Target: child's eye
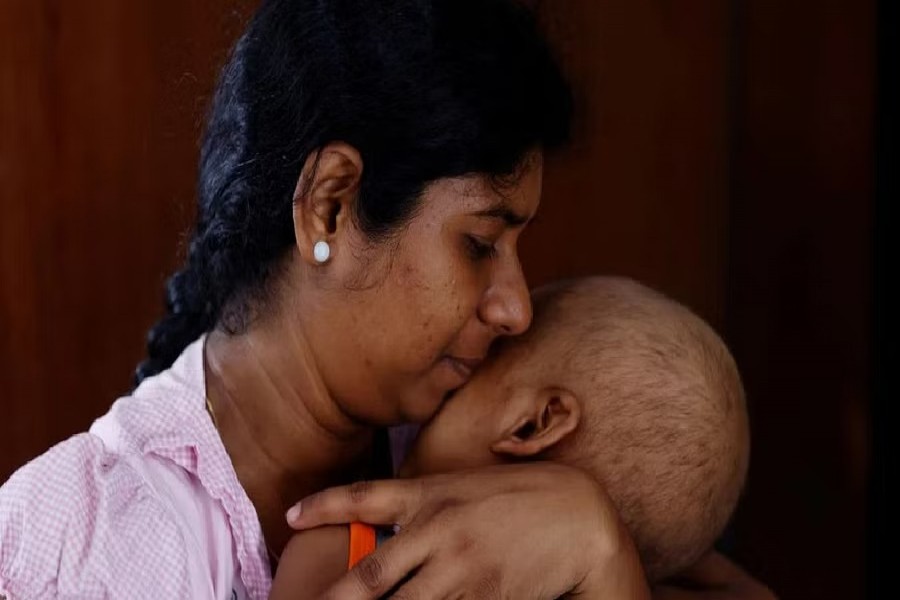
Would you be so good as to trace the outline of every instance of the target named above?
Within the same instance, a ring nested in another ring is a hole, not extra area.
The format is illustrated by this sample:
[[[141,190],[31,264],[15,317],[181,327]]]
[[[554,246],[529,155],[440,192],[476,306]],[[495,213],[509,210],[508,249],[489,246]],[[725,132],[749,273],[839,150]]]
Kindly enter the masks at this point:
[[[473,260],[482,260],[493,257],[496,252],[494,245],[483,240],[475,236],[470,235],[466,235],[466,244],[468,253]]]

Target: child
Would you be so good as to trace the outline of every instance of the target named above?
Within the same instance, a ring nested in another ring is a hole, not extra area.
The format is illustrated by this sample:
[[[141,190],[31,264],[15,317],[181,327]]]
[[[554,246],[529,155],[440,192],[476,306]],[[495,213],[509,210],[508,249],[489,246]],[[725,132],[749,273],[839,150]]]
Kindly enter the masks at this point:
[[[745,477],[749,453],[749,436],[743,392],[737,369],[726,347],[709,326],[684,307],[636,283],[620,279],[596,277],[556,284],[534,292],[534,323],[526,335],[504,341],[468,383],[421,430],[398,476],[415,476],[525,460],[553,460],[576,466],[594,475],[605,488],[634,539],[650,582],[657,582],[689,566],[708,551],[725,526],[737,502]],[[298,534],[285,549],[271,598],[316,598],[354,563],[375,548],[375,532],[366,526],[325,527]]]

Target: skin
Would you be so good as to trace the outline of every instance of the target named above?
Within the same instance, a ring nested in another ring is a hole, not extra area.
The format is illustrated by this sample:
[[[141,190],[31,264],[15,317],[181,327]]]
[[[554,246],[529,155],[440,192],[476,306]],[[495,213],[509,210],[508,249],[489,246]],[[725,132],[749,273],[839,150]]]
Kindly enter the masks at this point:
[[[716,552],[711,552],[676,580],[658,587],[653,592],[653,600],[776,600],[775,594],[769,589],[727,558]]]
[[[409,222],[388,240],[373,242],[356,225],[354,208],[364,166],[358,153],[348,145],[334,142],[309,158],[298,181],[293,218],[297,244],[285,259],[250,327],[240,335],[210,334],[205,349],[207,393],[238,478],[256,508],[271,555],[279,556],[293,529],[356,521],[404,524],[404,535],[369,557],[322,596],[328,598],[377,598],[393,588],[412,570],[421,567],[402,592],[411,597],[482,597],[553,598],[573,590],[589,598],[648,598],[648,593],[636,554],[607,497],[585,473],[558,465],[515,465],[399,482],[389,481],[319,490],[359,478],[370,464],[373,431],[387,424],[425,421],[434,414],[448,394],[465,383],[497,337],[525,332],[531,320],[531,306],[516,250],[517,237],[538,208],[542,173],[541,156],[533,155],[515,184],[499,193],[478,177],[439,181],[425,191],[421,206]],[[313,245],[324,240],[331,246],[331,260],[321,265],[313,259]],[[304,495],[302,515],[286,523],[283,511]],[[538,544],[524,525],[535,521],[548,525]],[[439,549],[449,538],[452,554]]]
[[[515,531],[520,540],[505,546],[490,537],[479,539],[472,530],[443,529],[439,537],[421,525],[422,514],[442,520],[453,519],[460,510],[453,501],[434,493],[453,484],[444,477],[425,477],[412,485],[380,482],[354,485],[316,495],[300,504],[301,513],[293,522],[302,532],[291,540],[271,598],[378,598],[414,569],[431,574],[435,563],[455,564],[462,574],[451,586],[437,582],[401,584],[400,597],[434,598],[479,596],[484,591],[469,573],[476,572],[474,565],[492,565],[500,554],[512,557],[525,584],[517,587],[517,580],[495,590],[497,597],[556,597],[570,591],[587,598],[636,598],[650,594],[633,562],[633,550],[615,515],[600,507],[601,527],[594,529],[588,519],[568,530],[568,548],[576,548],[589,558],[586,578],[574,584],[560,582],[535,594],[531,573],[541,572],[543,585],[548,583],[548,569],[531,562],[535,546],[552,547],[541,535],[538,519],[527,520],[525,531]],[[519,489],[497,485],[483,473],[505,478],[517,472],[496,466],[534,459],[572,437],[581,419],[591,390],[581,388],[586,382],[568,376],[565,364],[547,358],[562,355],[566,340],[545,330],[537,347],[537,329],[525,336],[505,341],[422,429],[400,471],[400,477],[420,478],[424,475],[462,471],[461,477],[489,489],[493,522],[514,523],[533,493],[534,481],[518,480]],[[723,598],[772,599],[772,593],[722,556],[712,553],[676,580],[654,588],[653,598]],[[380,524],[400,523],[406,550],[391,541],[353,571],[346,573],[348,534],[345,526],[325,525],[357,519]],[[549,494],[542,496],[543,510],[549,509],[558,528],[549,534],[560,534],[579,501],[569,501],[564,492],[555,498]],[[619,569],[606,568],[606,576],[592,578],[590,561],[604,556],[604,550],[592,544],[599,539],[618,540],[605,549]],[[424,537],[418,555],[414,545]],[[537,505],[527,509],[537,514]],[[619,531],[618,539],[608,532]]]
[[[346,600],[380,598],[394,589],[393,598],[528,598],[555,599],[567,594],[592,599],[640,599],[651,598],[634,546],[602,489],[588,475],[556,463],[534,463],[522,465],[506,465],[412,479],[369,482],[325,490],[303,500],[300,513],[292,516],[292,525],[301,530],[358,521],[379,525],[399,524],[401,533],[370,554],[319,597]]]
[[[400,472],[401,476],[412,477],[480,465],[500,464],[534,456],[570,436],[582,414],[576,394],[551,383],[565,380],[533,359],[528,344],[517,342],[505,345],[503,352],[489,360],[463,389],[459,391],[421,431]],[[288,545],[270,597],[274,600],[302,600],[322,597],[346,574],[349,540],[347,527],[330,525],[304,531],[293,537]],[[771,600],[774,594],[720,554],[712,552],[677,578],[653,588],[653,598],[657,600],[724,600],[737,598]],[[434,594],[420,597],[442,597]]]
[[[580,403],[573,394],[550,383],[562,379],[533,352],[533,348],[520,337],[492,354],[464,387],[460,389],[420,431],[414,445],[400,470],[400,476],[409,478],[509,463],[518,459],[531,458],[570,435],[577,427],[581,412]],[[305,531],[293,537],[286,549],[271,595],[272,600],[319,598],[346,572],[349,539],[347,527],[326,526]]]
[[[208,393],[224,443],[241,482],[258,511],[271,552],[279,554],[290,532],[283,518],[285,509],[302,496],[359,477],[368,462],[375,428],[405,422],[421,422],[431,417],[449,393],[466,382],[496,337],[523,333],[531,322],[531,304],[515,246],[521,231],[539,207],[543,161],[538,153],[530,158],[515,184],[499,193],[485,180],[475,177],[438,181],[426,190],[417,213],[392,238],[374,243],[357,226],[354,209],[364,165],[355,148],[335,142],[309,158],[298,182],[293,216],[297,245],[282,264],[270,297],[246,331],[233,337],[216,331],[206,340],[205,359]],[[321,239],[330,243],[331,259],[320,265],[312,256],[312,247]]]
[[[547,359],[564,346],[552,335],[539,350],[527,337],[511,340],[503,345],[502,351],[494,353],[467,385],[458,391],[420,432],[399,472],[400,477],[420,477],[424,475],[512,463],[521,460],[534,460],[571,436],[577,430],[588,396],[571,377],[567,377],[563,366]]]

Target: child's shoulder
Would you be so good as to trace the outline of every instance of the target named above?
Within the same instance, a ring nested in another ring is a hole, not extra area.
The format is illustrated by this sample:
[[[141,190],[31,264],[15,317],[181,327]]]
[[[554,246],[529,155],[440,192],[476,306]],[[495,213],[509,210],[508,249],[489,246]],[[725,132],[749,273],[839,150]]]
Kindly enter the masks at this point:
[[[317,598],[347,571],[349,548],[349,530],[347,526],[324,526],[295,534],[288,543],[280,558],[274,579],[270,599],[275,600]]]

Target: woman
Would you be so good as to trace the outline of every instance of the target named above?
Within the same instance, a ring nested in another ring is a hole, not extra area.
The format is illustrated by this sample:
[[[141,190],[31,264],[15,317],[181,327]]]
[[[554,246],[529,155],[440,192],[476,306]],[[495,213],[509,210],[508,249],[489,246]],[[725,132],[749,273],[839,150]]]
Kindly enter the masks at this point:
[[[498,0],[265,0],[221,75],[202,150],[197,221],[185,266],[168,281],[168,313],[149,333],[149,358],[138,368],[139,387],[85,433],[66,441],[20,470],[0,491],[0,593],[13,598],[68,597],[265,598],[290,528],[284,512],[298,500],[325,488],[379,475],[387,461],[381,432],[390,425],[423,422],[468,378],[498,336],[521,334],[530,324],[530,303],[516,252],[517,238],[538,209],[543,155],[566,139],[570,105],[567,89],[527,14],[510,2]],[[293,525],[358,517],[402,525],[397,543],[374,555],[333,590],[335,597],[379,597],[413,572],[400,591],[408,597],[481,597],[552,598],[571,591],[590,597],[644,597],[648,594],[634,550],[601,489],[575,469],[535,465],[397,484],[354,485],[312,497],[291,513]]]

